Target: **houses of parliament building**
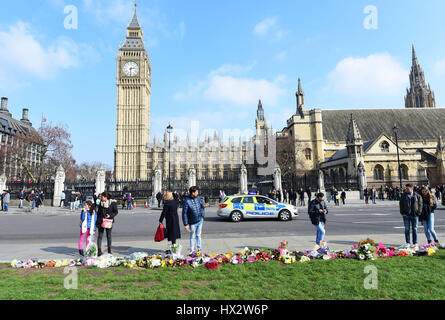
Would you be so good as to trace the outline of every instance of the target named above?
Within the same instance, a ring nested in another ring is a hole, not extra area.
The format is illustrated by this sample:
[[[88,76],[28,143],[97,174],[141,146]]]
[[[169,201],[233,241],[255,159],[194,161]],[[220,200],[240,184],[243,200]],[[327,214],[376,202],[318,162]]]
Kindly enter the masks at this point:
[[[295,173],[315,176],[323,174],[326,181],[337,181],[352,186],[356,184],[360,170],[365,173],[367,185],[397,185],[400,179],[418,184],[434,184],[445,183],[445,145],[442,138],[445,134],[445,109],[436,107],[435,95],[426,80],[413,45],[412,52],[412,66],[409,78],[411,84],[405,95],[405,108],[381,109],[355,109],[335,110],[307,109],[305,103],[305,95],[300,79],[296,95],[296,112],[290,117],[282,130],[272,134],[279,141],[290,140],[295,158]],[[173,136],[174,149],[169,152],[169,139],[166,133],[162,141],[150,140],[150,121],[151,67],[149,56],[145,48],[142,31],[135,6],[134,16],[127,28],[126,40],[119,50],[117,61],[117,116],[114,179],[116,183],[132,181],[150,181],[156,170],[161,170],[164,178],[168,175],[177,180],[186,179],[191,166],[195,168],[198,180],[213,179],[229,179],[235,177],[254,151],[255,147],[273,133],[266,123],[262,101],[258,105],[255,126],[256,134],[247,141],[236,141],[222,142],[218,134],[200,141],[192,141],[188,138],[180,142]],[[249,178],[256,174],[254,166],[249,168]],[[401,165],[400,176],[398,168],[398,152]],[[398,146],[395,137],[396,132],[398,136]]]

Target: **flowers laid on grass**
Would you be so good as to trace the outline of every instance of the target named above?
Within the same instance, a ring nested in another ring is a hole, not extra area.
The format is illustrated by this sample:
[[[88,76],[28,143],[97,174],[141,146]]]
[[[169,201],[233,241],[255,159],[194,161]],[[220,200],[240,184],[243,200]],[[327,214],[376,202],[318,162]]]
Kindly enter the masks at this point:
[[[76,260],[59,260],[43,262],[36,259],[32,259],[21,261],[15,260],[10,263],[11,267],[28,269],[55,268],[69,266],[81,266],[103,268],[117,267],[154,269],[159,268],[177,268],[188,267],[197,268],[203,266],[210,270],[214,270],[223,265],[228,264],[240,265],[246,263],[278,261],[286,265],[292,264],[297,262],[304,263],[314,260],[355,259],[363,261],[381,258],[416,256],[431,256],[439,250],[434,244],[414,247],[405,245],[396,249],[390,247],[386,248],[381,242],[377,247],[373,239],[365,239],[346,250],[336,251],[330,250],[325,242],[322,247],[317,245],[312,250],[294,251],[289,251],[287,241],[282,241],[277,249],[261,249],[245,248],[239,251],[231,253],[206,255],[200,252],[194,252],[184,258],[180,254],[182,246],[172,246],[171,254],[163,255],[150,255],[144,252],[137,252],[123,258],[119,258],[109,254],[104,255],[98,258],[94,256]]]

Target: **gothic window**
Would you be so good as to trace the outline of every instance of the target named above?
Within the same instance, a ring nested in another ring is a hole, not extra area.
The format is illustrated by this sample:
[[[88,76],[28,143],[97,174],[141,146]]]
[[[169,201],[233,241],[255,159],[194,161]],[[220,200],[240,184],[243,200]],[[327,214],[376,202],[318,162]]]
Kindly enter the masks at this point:
[[[380,165],[376,165],[374,169],[374,180],[378,180],[383,181],[384,179],[384,168]]]
[[[389,148],[390,146],[388,142],[386,141],[385,141],[381,143],[380,148],[381,146],[381,151],[384,152],[389,152]]]
[[[306,148],[304,152],[306,160],[312,160],[312,150],[310,148]]]
[[[408,180],[408,167],[406,165],[402,164],[400,169],[401,171],[401,176],[403,180]]]
[[[343,168],[340,168],[339,171],[339,177],[344,178],[345,176],[345,172]]]

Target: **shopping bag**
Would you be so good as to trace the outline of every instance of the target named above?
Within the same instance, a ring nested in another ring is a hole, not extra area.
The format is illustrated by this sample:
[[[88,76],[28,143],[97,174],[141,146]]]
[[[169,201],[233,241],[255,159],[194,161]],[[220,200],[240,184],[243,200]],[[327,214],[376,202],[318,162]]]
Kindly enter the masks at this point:
[[[160,224],[157,230],[155,237],[155,242],[162,242],[165,238],[165,234],[164,229],[165,231],[163,224]]]
[[[94,235],[90,235],[88,238],[88,242],[89,242],[85,252],[85,257],[88,258],[97,258],[98,254],[98,251],[96,243],[96,238]]]

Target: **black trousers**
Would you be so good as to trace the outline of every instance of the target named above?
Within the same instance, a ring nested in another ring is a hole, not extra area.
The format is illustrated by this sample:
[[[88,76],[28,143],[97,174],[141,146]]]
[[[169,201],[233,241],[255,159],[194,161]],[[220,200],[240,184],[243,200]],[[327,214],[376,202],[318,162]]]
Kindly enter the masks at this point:
[[[99,227],[98,230],[98,236],[97,243],[98,249],[101,249],[102,247],[102,241],[104,233],[105,230],[106,230],[107,238],[107,245],[108,249],[111,249],[112,243],[112,229],[104,229],[105,228]]]

